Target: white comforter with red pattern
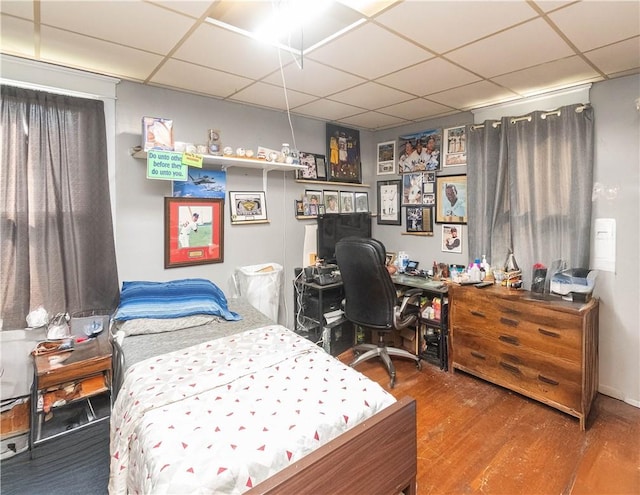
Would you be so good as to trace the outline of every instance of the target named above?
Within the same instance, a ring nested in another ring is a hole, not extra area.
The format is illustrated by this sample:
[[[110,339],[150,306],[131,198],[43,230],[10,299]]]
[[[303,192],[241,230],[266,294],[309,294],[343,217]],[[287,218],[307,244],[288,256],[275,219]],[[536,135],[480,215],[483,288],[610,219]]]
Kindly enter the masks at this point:
[[[110,494],[133,493],[242,493],[394,402],[394,398],[377,384],[334,358],[312,343],[278,324],[211,341],[140,362],[129,369],[113,409],[111,420],[111,470],[109,488]]]

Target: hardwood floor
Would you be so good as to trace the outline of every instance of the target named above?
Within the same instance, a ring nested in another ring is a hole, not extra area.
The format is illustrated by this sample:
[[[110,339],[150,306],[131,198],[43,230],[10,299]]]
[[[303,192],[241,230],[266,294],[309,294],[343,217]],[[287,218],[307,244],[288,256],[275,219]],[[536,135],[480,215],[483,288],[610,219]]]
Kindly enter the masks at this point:
[[[537,402],[459,371],[453,373],[440,371],[436,366],[425,363],[419,372],[411,361],[394,358],[397,373],[396,386],[390,392],[397,398],[407,395],[416,398],[418,414],[418,495],[482,493],[495,494],[567,495],[640,494],[640,409],[603,395],[598,394],[588,420],[586,433],[581,431],[577,419]],[[382,363],[375,359],[359,364],[357,369],[389,390],[389,377]],[[351,360],[351,350],[339,356],[345,363]]]

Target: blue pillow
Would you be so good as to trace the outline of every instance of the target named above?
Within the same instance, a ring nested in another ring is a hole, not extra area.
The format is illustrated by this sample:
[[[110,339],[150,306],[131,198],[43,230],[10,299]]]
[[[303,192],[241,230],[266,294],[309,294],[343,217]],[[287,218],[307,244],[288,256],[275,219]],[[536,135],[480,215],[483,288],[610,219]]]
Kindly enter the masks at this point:
[[[226,298],[222,290],[209,280],[203,279],[183,279],[167,282],[131,281],[123,282],[119,305],[113,317],[114,320],[123,321],[140,318],[150,318],[163,319],[184,317],[197,314],[216,315],[228,320],[234,321],[242,319],[240,315],[229,310]]]

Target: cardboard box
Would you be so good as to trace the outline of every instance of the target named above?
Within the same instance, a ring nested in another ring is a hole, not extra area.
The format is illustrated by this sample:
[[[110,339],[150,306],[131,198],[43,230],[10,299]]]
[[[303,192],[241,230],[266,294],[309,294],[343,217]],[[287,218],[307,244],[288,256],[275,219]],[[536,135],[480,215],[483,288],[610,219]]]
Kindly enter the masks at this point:
[[[0,438],[4,439],[28,432],[30,425],[30,401],[28,397],[15,399],[12,402],[5,406],[3,402],[3,410],[0,414]]]

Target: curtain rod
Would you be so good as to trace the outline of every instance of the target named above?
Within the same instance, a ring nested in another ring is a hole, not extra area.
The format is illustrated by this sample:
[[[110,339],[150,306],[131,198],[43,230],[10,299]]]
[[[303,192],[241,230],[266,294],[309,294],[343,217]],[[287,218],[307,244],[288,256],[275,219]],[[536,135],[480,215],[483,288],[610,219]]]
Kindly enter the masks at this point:
[[[522,117],[515,117],[510,119],[510,123],[513,124],[517,123],[517,122],[526,120],[530,122],[532,119],[532,115],[527,115]],[[561,110],[557,110],[550,111],[541,114],[541,118],[545,119],[549,116],[561,116]],[[584,104],[586,105],[581,105],[575,108],[575,113],[581,113],[587,108],[589,108],[590,104]],[[485,124],[477,124],[470,127],[472,131],[486,127]],[[497,121],[492,123],[492,127],[497,128],[502,122]]]

